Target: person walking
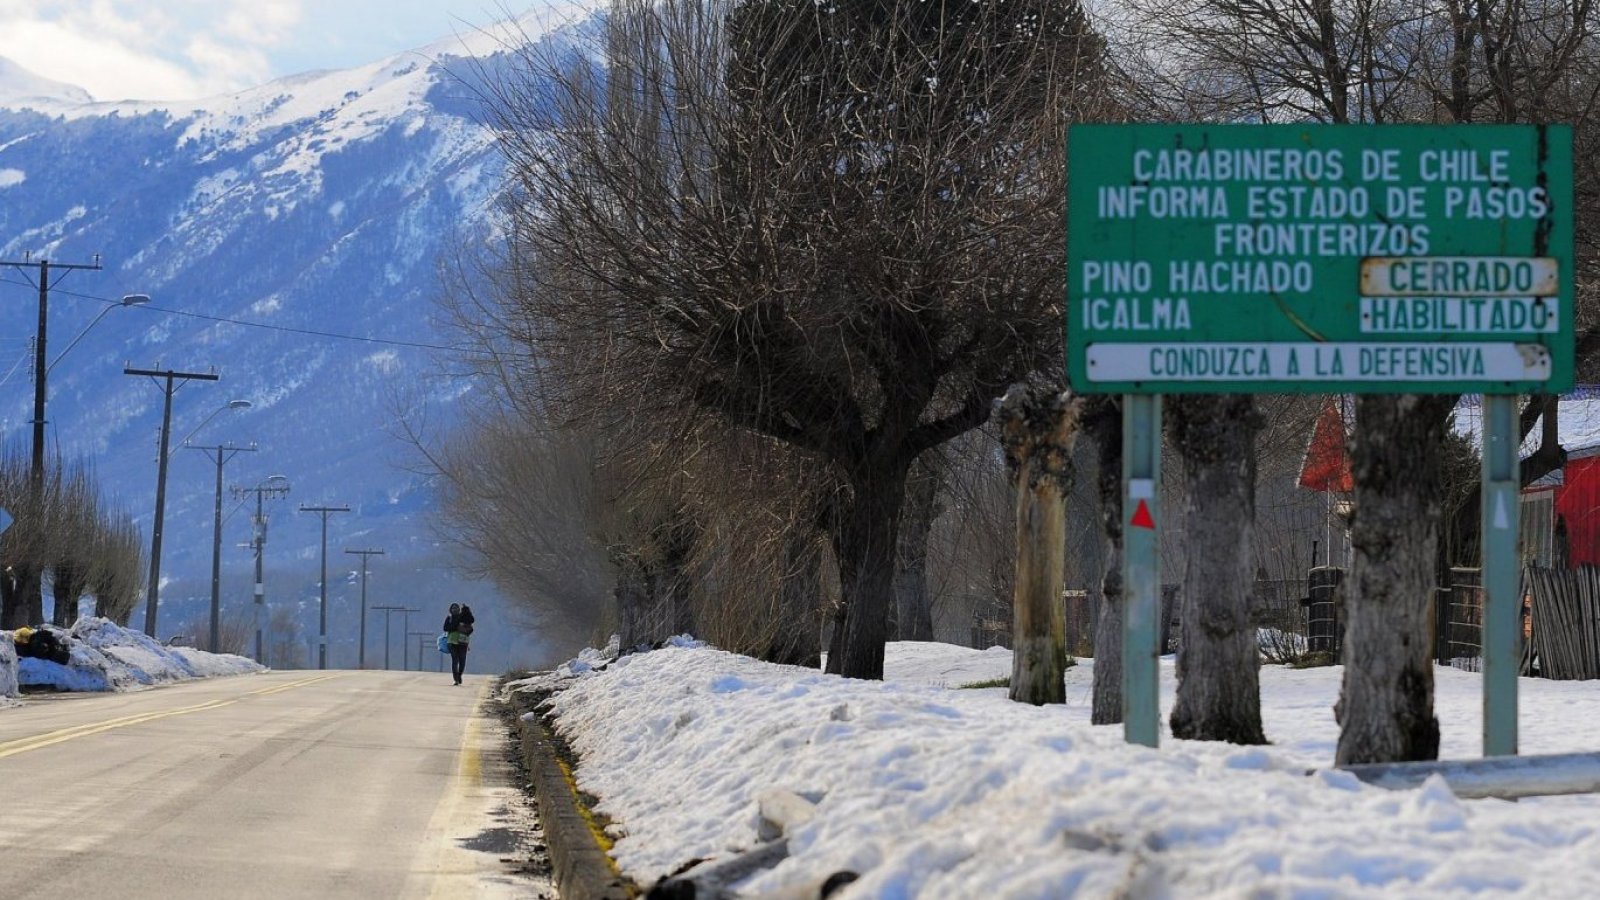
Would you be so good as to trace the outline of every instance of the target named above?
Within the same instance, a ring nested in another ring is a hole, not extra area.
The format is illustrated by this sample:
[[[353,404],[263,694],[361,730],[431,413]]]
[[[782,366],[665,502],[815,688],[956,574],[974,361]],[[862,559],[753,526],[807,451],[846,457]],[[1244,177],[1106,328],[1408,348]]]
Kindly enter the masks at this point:
[[[469,607],[462,604],[452,603],[442,628],[446,635],[451,658],[452,674],[455,685],[461,685],[469,646],[469,640],[474,624],[474,616]]]

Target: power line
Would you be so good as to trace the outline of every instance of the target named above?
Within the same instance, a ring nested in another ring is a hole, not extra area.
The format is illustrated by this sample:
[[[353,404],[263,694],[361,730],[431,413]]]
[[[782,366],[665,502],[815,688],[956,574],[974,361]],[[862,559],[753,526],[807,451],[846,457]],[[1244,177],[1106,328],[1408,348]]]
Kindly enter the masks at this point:
[[[465,348],[418,342],[368,337],[317,330],[292,327],[204,314],[159,306],[154,304],[141,304],[139,308],[167,314],[247,327],[318,337],[374,344],[456,352],[461,352]],[[115,305],[121,301],[94,295],[69,291],[57,288],[53,293]],[[31,286],[24,282],[0,278],[0,283]]]

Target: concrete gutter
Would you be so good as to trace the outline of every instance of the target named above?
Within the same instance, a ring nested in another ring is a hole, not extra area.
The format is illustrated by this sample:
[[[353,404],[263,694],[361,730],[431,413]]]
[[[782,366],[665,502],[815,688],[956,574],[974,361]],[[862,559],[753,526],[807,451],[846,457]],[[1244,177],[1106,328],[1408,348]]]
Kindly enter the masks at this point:
[[[536,710],[543,697],[528,692],[512,691],[509,698],[520,729],[522,755],[538,802],[539,814],[553,869],[553,879],[562,900],[628,900],[639,895],[638,889],[622,875],[608,853],[610,840],[579,794],[571,769],[542,714]]]

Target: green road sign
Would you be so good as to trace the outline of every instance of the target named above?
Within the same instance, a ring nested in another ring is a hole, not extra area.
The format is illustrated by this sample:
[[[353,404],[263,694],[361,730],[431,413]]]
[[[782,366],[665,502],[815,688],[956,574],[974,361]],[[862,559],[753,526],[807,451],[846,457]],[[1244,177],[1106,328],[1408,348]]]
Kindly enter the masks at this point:
[[[1314,392],[1526,393],[1568,390],[1573,384],[1573,297],[1571,133],[1567,126],[1245,125],[1081,125],[1071,129],[1069,158],[1068,371],[1074,390],[1091,393]]]

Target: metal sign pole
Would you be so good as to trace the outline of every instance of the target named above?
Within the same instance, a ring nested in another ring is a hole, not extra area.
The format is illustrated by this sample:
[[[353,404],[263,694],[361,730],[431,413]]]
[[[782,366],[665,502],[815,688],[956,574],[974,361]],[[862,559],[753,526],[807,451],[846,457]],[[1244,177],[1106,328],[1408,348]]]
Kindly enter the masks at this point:
[[[1483,752],[1485,756],[1515,755],[1518,751],[1517,716],[1521,626],[1520,566],[1517,553],[1520,485],[1519,481],[1517,396],[1510,395],[1485,395],[1483,424],[1482,553],[1484,597],[1482,636],[1483,678]]]
[[[1125,740],[1154,748],[1159,742],[1159,630],[1160,590],[1158,532],[1161,432],[1161,396],[1156,394],[1128,394],[1123,397],[1124,453],[1122,467],[1123,553],[1123,637],[1122,695]]]

